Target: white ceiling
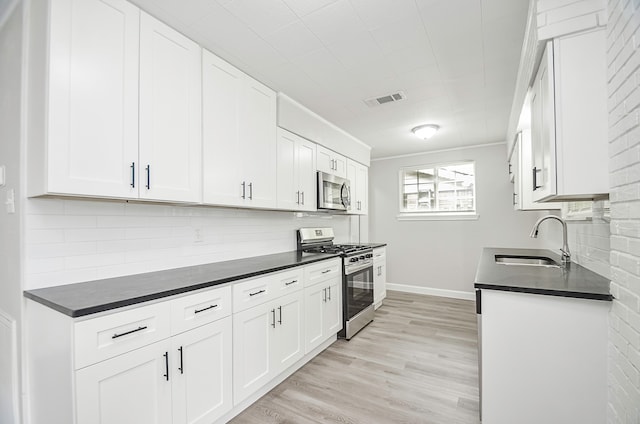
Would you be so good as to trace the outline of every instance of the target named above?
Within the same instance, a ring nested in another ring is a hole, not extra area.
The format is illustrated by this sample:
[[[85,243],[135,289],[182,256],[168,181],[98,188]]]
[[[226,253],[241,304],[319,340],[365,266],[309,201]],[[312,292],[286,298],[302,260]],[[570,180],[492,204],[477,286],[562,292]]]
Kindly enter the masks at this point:
[[[160,0],[132,0],[140,7],[275,90],[283,92],[372,147],[372,158],[464,146],[505,141],[525,25],[528,0]],[[407,100],[371,108],[364,103],[365,99],[389,94],[400,90],[406,94]],[[418,139],[410,133],[411,127],[432,122],[441,126],[440,132],[427,142]]]

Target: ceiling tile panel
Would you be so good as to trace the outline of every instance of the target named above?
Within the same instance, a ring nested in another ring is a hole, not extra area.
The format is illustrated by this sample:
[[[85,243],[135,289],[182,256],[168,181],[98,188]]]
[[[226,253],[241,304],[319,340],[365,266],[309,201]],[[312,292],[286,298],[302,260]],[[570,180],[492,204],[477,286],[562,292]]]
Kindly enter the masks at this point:
[[[401,20],[416,16],[417,10],[415,2],[406,0],[378,0],[374,1],[368,0],[351,0],[351,3],[359,16],[368,29],[372,30],[380,27],[387,26]]]
[[[265,40],[281,53],[285,58],[294,58],[322,48],[323,46],[318,38],[299,20],[298,20],[279,29],[266,37]]]
[[[314,12],[326,6],[336,2],[336,0],[283,0],[294,12],[298,17],[302,17]]]
[[[252,0],[235,0],[223,6],[241,21],[258,34],[264,37],[272,33],[278,29],[299,19],[292,10],[281,0],[262,0],[258,1]]]
[[[409,48],[422,49],[421,54],[426,56],[433,57],[430,44],[423,23],[418,15],[414,15],[394,22],[388,23],[371,31],[371,33],[382,50],[386,53]]]
[[[329,45],[347,41],[358,37],[367,32],[367,30],[362,21],[358,16],[348,0],[340,0],[301,18],[308,27],[325,45]]]

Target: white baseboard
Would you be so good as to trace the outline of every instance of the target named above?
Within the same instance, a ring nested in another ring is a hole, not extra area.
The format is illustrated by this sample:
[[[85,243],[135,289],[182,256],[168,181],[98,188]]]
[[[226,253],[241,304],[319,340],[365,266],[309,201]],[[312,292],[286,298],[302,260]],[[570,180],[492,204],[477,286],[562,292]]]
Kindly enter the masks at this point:
[[[475,300],[475,292],[470,292],[441,289],[409,285],[387,283],[386,286],[387,290],[393,290],[403,292],[420,294],[467,300]]]

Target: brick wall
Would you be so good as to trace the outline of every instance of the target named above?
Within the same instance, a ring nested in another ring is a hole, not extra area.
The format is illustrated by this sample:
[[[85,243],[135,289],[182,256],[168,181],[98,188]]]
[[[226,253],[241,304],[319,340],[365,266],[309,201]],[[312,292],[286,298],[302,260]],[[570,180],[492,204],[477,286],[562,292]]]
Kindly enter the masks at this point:
[[[609,390],[608,423],[640,423],[640,127],[637,122],[640,109],[640,51],[640,0],[610,0],[608,6],[607,48],[609,111],[609,122],[611,205],[611,289],[615,298],[610,316],[609,345]]]

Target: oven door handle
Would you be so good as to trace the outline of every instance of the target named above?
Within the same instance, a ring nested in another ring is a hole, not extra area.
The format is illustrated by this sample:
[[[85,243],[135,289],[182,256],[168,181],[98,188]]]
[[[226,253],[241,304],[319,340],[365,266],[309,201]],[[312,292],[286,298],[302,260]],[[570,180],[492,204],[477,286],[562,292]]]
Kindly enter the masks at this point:
[[[373,273],[373,264],[370,262],[365,264],[359,265],[350,265],[348,270],[349,271],[345,270],[345,275],[350,275],[365,269],[370,268]]]

